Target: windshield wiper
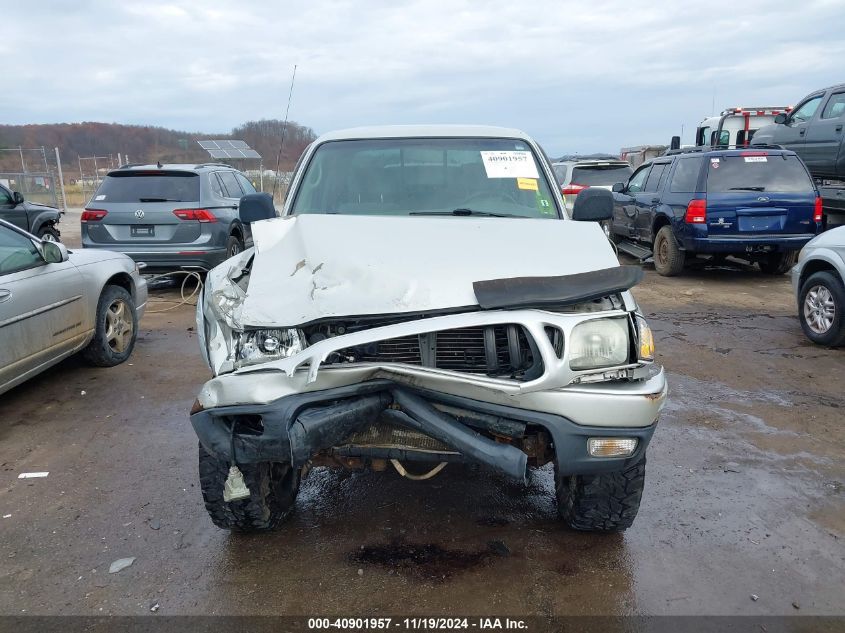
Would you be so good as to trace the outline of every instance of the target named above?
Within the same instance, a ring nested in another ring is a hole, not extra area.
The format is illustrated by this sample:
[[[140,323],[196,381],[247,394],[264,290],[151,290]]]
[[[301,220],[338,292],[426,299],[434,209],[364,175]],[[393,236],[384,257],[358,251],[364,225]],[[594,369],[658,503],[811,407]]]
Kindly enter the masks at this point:
[[[465,208],[457,208],[450,211],[428,211],[412,212],[408,215],[421,215],[444,216],[452,215],[453,216],[467,216],[490,217],[524,217],[517,215],[477,211]]]
[[[180,199],[156,198],[139,198],[139,202],[182,202],[182,200]]]
[[[750,186],[746,187],[733,187],[729,190],[751,191],[760,192],[765,191],[765,187],[759,186]]]

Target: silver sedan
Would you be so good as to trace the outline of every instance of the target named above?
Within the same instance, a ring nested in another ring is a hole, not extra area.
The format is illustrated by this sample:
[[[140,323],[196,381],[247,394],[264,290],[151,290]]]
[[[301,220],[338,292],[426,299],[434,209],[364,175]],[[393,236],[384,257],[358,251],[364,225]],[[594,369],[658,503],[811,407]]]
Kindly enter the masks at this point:
[[[845,345],[845,225],[822,233],[809,242],[800,252],[797,265],[790,271],[798,305],[798,316],[805,335],[815,343],[833,347]]]
[[[42,241],[0,219],[0,394],[78,351],[91,363],[98,366],[112,366],[122,363],[131,355],[137,337],[138,325],[147,301],[147,285],[131,258],[119,253],[107,251],[68,251],[61,243]]]

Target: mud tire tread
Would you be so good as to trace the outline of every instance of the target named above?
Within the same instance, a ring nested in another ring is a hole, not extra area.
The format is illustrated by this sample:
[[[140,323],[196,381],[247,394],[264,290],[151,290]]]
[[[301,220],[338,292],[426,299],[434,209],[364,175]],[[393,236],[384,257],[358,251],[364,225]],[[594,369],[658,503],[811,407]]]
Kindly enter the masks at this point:
[[[560,476],[556,471],[555,478],[555,489],[559,514],[570,528],[581,531],[606,532],[619,532],[631,527],[638,513],[645,482],[645,471],[646,461],[644,457],[641,461],[623,471],[590,475]]]
[[[228,475],[230,463],[219,459],[205,450],[203,446],[199,444],[199,476],[204,503],[212,522],[219,528],[237,532],[264,532],[276,529],[293,514],[300,481],[300,471],[282,463],[266,462],[255,464],[237,464],[251,493],[250,498],[228,502],[223,501],[223,487]]]

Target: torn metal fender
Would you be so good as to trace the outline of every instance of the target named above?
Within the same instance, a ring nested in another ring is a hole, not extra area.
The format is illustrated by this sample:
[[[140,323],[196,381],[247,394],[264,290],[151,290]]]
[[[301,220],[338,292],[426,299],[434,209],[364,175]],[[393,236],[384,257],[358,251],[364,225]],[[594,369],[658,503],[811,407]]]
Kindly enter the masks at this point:
[[[473,287],[479,306],[484,309],[498,309],[503,308],[564,306],[597,299],[628,290],[641,281],[644,274],[640,267],[625,265],[568,275],[547,277],[517,277],[473,282]]]

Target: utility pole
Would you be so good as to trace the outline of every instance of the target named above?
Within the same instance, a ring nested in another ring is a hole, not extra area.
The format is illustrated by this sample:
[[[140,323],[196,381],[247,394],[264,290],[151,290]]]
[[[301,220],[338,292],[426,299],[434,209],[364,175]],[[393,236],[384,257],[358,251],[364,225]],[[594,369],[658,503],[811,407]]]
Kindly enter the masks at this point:
[[[19,144],[19,150],[22,168],[22,173],[26,174],[26,168],[23,151],[21,146]]]
[[[67,211],[67,203],[61,163],[59,151],[59,147],[55,147],[55,152],[57,164],[57,168],[62,198],[62,202],[63,210]]]

